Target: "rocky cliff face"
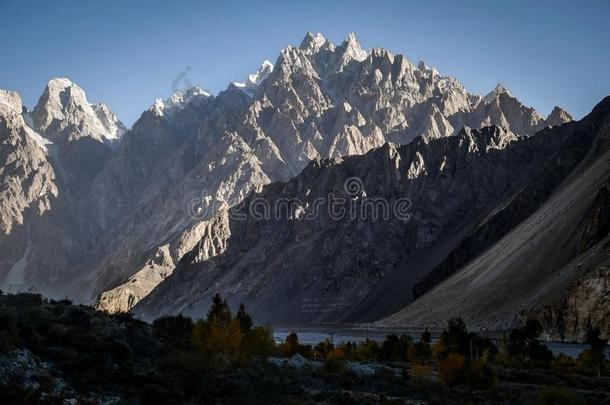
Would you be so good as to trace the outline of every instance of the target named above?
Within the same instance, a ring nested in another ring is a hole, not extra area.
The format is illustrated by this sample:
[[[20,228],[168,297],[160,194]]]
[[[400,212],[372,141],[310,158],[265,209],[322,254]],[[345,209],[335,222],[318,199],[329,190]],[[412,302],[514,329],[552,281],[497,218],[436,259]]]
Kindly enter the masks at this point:
[[[33,112],[25,114],[29,127],[51,142],[46,160],[53,170],[58,194],[54,209],[30,224],[33,251],[39,252],[23,261],[25,236],[7,235],[1,243],[14,251],[0,269],[0,275],[6,275],[16,262],[30,284],[44,294],[90,302],[100,296],[99,307],[111,311],[127,310],[172,272],[175,265],[203,237],[208,222],[217,211],[241,201],[248,193],[274,181],[289,181],[313,160],[365,154],[389,141],[404,145],[420,135],[423,143],[457,134],[465,124],[474,128],[499,123],[510,133],[524,136],[568,118],[558,111],[545,119],[513,97],[506,89],[499,87],[485,97],[470,94],[456,81],[421,63],[415,66],[403,56],[381,49],[363,50],[353,34],[338,46],[319,35],[308,34],[299,47],[286,47],[273,64],[266,61],[257,72],[214,97],[197,87],[155,102],[127,132],[106,105],[89,103],[83,90],[67,79],[51,79]],[[15,216],[9,206],[1,212],[7,218]],[[193,201],[197,201],[197,212],[188,213]],[[43,235],[54,237],[50,247]],[[42,262],[48,271],[40,278]],[[414,162],[413,175],[420,170]]]
[[[407,307],[379,322],[383,325],[442,326],[451,317],[460,316],[473,327],[501,330],[511,328],[529,317],[536,317],[542,320],[548,336],[570,339],[582,339],[588,326],[601,327],[606,336],[610,333],[605,317],[607,304],[604,300],[607,294],[604,272],[608,261],[608,190],[610,178],[610,98],[606,98],[586,117],[578,122],[542,131],[535,136],[553,135],[558,141],[564,136],[567,142],[556,157],[549,160],[551,167],[545,173],[561,173],[557,169],[566,164],[573,167],[541,206],[509,232],[486,247],[482,253],[471,255],[444,280],[436,285]],[[519,199],[526,200],[545,190],[531,185],[516,195],[509,204],[501,207],[471,234],[472,238],[470,246],[474,246],[503,222],[514,216],[521,216]],[[552,184],[544,180],[540,186]]]
[[[610,244],[607,240],[603,248],[606,261],[588,269],[588,273],[570,284],[561,298],[551,305],[536,309],[527,309],[522,312],[522,320],[537,318],[544,327],[544,337],[548,339],[586,342],[586,334],[589,329],[600,328],[603,338],[608,339],[610,335],[610,310],[607,303],[610,298],[610,263],[607,258],[610,254]]]
[[[50,208],[50,200],[57,195],[57,189],[54,183],[55,173],[48,161],[48,153],[47,146],[50,142],[42,137],[27,126],[22,116],[23,108],[19,95],[14,92],[0,90],[0,114],[3,118],[0,122],[0,174],[2,181],[0,192],[0,232],[6,235],[10,234],[15,226],[23,226],[30,213],[41,215]]]
[[[582,221],[582,232],[579,237],[578,255],[562,271],[573,273],[572,280],[568,283],[565,292],[554,295],[561,297],[547,300],[552,304],[524,310],[522,314],[522,319],[535,318],[540,320],[545,330],[546,337],[557,340],[584,341],[589,329],[600,328],[604,338],[610,338],[610,308],[607,303],[610,297],[610,182],[606,182],[598,191],[593,202]]]
[[[20,97],[14,92],[0,90],[0,242],[0,267],[3,271],[3,289],[8,292],[30,287],[26,277],[25,270],[32,254],[33,224],[40,218],[48,214],[58,194],[55,171],[49,162],[48,149],[50,142],[27,126],[22,115],[23,109]]]

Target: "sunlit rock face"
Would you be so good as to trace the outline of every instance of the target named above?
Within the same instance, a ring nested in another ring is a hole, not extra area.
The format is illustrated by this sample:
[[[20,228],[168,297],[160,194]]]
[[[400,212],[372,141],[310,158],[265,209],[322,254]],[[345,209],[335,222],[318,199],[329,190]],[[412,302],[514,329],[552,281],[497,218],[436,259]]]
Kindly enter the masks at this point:
[[[6,235],[10,234],[15,227],[22,226],[30,214],[41,215],[50,208],[50,200],[57,195],[54,170],[48,161],[48,145],[51,143],[27,126],[22,115],[23,109],[22,103],[18,94],[10,91],[0,90],[0,140],[2,148],[0,150],[0,177],[2,181],[0,204],[0,232]]]

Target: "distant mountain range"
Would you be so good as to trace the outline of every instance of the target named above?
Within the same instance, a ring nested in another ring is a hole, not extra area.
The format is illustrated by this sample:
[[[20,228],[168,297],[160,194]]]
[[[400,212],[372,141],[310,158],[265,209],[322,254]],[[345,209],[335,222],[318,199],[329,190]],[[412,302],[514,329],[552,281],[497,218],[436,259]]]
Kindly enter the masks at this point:
[[[147,319],[178,311],[200,316],[214,292],[221,292],[232,302],[244,301],[256,318],[271,322],[378,321],[385,325],[436,324],[454,312],[484,327],[502,328],[528,314],[545,318],[549,333],[577,335],[585,325],[581,314],[567,316],[576,291],[589,285],[581,278],[602,270],[608,227],[606,196],[607,99],[582,121],[564,125],[572,117],[557,106],[546,119],[524,105],[500,84],[485,97],[468,93],[457,81],[420,62],[415,66],[405,57],[381,49],[363,50],[352,33],[338,46],[318,34],[307,34],[299,47],[285,47],[274,64],[266,60],[257,72],[214,96],[198,88],[175,93],[167,100],[156,100],[128,131],[105,104],[90,104],[82,88],[65,78],[51,79],[32,112],[23,106],[18,93],[0,89],[0,278],[3,291],[35,290],[52,297],[68,297],[113,312],[130,310]],[[411,219],[370,220],[334,219],[324,212],[313,220],[252,218],[248,205],[257,199],[297,198],[303,205],[292,207],[291,216],[309,212],[313,199],[332,193],[361,205],[364,197],[410,201]],[[571,224],[563,242],[547,222],[558,216]],[[359,180],[357,194],[347,192],[344,183],[351,178]],[[569,186],[579,189],[579,204],[568,203]],[[586,253],[601,259],[590,262],[572,263]],[[485,303],[488,314],[475,312],[476,303]],[[466,274],[482,283],[465,284]],[[566,326],[572,330],[560,332],[559,318]],[[466,293],[471,304],[458,304]],[[504,295],[494,292],[503,285]],[[489,273],[483,284],[481,272]]]

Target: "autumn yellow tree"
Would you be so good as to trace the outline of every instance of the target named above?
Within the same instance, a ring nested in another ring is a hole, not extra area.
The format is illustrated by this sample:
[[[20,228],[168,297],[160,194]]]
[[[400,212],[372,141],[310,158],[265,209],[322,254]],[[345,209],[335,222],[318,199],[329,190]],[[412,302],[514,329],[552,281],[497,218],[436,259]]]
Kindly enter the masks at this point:
[[[271,330],[259,327],[253,327],[253,322],[242,303],[234,318],[226,301],[217,294],[213,298],[212,304],[205,320],[201,319],[196,322],[192,334],[193,346],[200,355],[213,367],[224,367],[232,364],[245,365],[254,361],[259,362],[271,353],[274,345]]]

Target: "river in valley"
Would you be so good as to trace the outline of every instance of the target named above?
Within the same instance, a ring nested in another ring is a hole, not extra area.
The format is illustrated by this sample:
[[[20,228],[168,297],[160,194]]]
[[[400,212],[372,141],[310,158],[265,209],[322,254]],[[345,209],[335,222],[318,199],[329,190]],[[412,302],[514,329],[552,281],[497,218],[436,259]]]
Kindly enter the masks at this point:
[[[383,341],[388,334],[393,334],[397,335],[406,334],[417,340],[421,334],[421,331],[409,330],[399,330],[393,331],[374,329],[356,329],[350,328],[344,325],[337,325],[337,327],[330,327],[325,325],[320,327],[304,326],[278,326],[274,327],[274,338],[276,342],[283,342],[288,334],[293,331],[297,333],[300,344],[315,345],[327,339],[332,340],[335,344],[343,342],[361,342],[367,339],[379,341]],[[563,353],[571,357],[576,358],[581,352],[590,347],[585,344],[550,341],[542,342],[556,355]],[[606,350],[606,358],[610,358],[610,346]],[[438,335],[432,332],[432,341],[438,339]]]

